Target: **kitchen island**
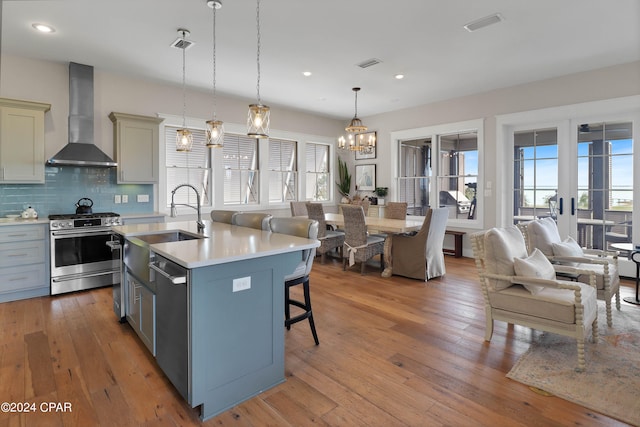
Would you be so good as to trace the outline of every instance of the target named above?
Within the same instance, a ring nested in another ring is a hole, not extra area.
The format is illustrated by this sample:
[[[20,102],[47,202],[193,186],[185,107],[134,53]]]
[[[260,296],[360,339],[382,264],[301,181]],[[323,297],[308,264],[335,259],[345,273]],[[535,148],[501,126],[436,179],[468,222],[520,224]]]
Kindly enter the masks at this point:
[[[148,243],[153,267],[147,278],[134,277],[127,265],[123,284],[132,286],[132,291],[122,290],[127,297],[127,313],[137,310],[147,313],[147,326],[145,330],[151,341],[146,344],[169,379],[192,407],[200,407],[201,419],[206,420],[284,381],[284,276],[292,272],[301,259],[301,251],[319,246],[317,241],[243,227],[205,221],[205,231],[199,235],[194,221],[114,226],[113,231],[125,239],[125,259],[127,255],[127,245],[138,245],[142,239],[153,242],[153,236],[173,236],[202,237],[161,243]],[[143,289],[149,297],[135,293],[135,289]],[[129,265],[140,264],[143,260],[135,260]],[[136,306],[146,301],[147,308]]]

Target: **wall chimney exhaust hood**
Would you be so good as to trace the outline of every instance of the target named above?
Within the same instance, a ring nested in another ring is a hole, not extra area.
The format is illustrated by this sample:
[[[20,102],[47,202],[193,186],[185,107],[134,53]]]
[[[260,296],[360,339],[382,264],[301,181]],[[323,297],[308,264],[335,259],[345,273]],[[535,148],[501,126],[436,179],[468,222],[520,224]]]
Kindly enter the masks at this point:
[[[71,62],[69,66],[69,112],[68,125],[69,141],[67,145],[47,161],[47,165],[60,166],[116,167],[117,163],[94,144],[94,98],[93,67]]]

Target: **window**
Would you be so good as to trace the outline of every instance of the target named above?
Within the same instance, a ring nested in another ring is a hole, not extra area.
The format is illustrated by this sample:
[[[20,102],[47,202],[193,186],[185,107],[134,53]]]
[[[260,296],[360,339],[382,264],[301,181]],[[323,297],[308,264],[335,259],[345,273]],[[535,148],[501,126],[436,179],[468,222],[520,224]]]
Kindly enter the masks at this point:
[[[259,203],[259,178],[257,140],[244,135],[237,135],[225,133],[223,152],[224,176],[224,205],[250,205]]]
[[[297,200],[297,143],[294,141],[271,138],[269,140],[269,159],[268,163],[269,177],[269,203],[284,203]]]
[[[330,200],[331,194],[330,190],[329,157],[329,146],[324,144],[310,143],[306,143],[306,180],[305,199],[315,201],[326,201]]]
[[[171,204],[172,196],[171,191],[178,185],[188,183],[197,188],[201,196],[202,206],[211,206],[211,158],[210,151],[206,146],[206,135],[203,129],[190,129],[193,134],[193,147],[191,152],[179,152],[175,150],[176,132],[180,127],[172,126],[165,126],[165,154],[167,207]],[[194,191],[181,190],[175,193],[174,200],[176,204],[196,204],[196,197]]]
[[[403,141],[400,143],[399,188],[399,195],[398,200],[401,202],[407,202],[408,209],[408,213],[412,215],[424,215],[430,204],[430,195],[429,191],[431,174],[431,139],[426,140],[412,141]]]
[[[478,144],[476,131],[444,135],[439,136],[439,170],[438,177],[439,199],[439,206],[449,208],[449,218],[464,219],[475,219],[477,199],[476,197],[478,177]]]

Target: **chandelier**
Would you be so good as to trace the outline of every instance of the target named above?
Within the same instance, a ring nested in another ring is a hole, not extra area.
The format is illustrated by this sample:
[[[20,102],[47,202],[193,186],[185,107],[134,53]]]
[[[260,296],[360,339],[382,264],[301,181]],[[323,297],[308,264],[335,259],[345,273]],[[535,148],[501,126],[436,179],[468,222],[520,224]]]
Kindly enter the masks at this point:
[[[375,133],[366,134],[368,129],[357,116],[357,94],[361,89],[356,87],[351,89],[355,92],[355,113],[349,124],[345,129],[347,136],[340,136],[338,140],[338,148],[344,150],[356,151],[367,154],[373,153],[375,149],[376,141]]]
[[[212,10],[213,19],[212,32],[212,38],[213,78],[213,119],[206,122],[207,147],[211,148],[216,147],[222,147],[224,142],[224,123],[221,121],[216,119],[216,11],[222,7],[222,3],[221,0],[208,0],[207,4]]]
[[[249,105],[247,124],[247,135],[256,138],[268,138],[270,122],[270,109],[268,106],[261,104],[260,93],[260,44],[261,40],[260,35],[260,0],[257,0],[256,16],[257,28],[257,103]]]
[[[182,81],[183,103],[183,119],[182,128],[177,130],[176,139],[176,151],[183,152],[187,152],[191,151],[193,140],[192,132],[186,128],[186,98],[185,81],[186,77],[185,66],[185,51],[191,44],[186,42],[186,37],[191,33],[185,29],[179,29],[178,31],[182,37],[182,43],[179,45],[182,50]]]

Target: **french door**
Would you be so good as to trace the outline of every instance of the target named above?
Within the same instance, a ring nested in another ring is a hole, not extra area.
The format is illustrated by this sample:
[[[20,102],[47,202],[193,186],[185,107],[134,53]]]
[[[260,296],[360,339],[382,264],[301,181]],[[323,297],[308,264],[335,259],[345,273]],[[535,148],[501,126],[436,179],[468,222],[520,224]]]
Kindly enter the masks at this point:
[[[511,143],[507,152],[512,152],[512,214],[514,223],[538,218],[551,217],[556,221],[562,237],[571,236],[584,248],[605,249],[620,249],[620,244],[638,243],[638,239],[634,239],[633,223],[640,221],[638,214],[634,215],[634,170],[640,167],[638,152],[634,156],[633,118],[612,118],[605,120],[585,120],[573,119],[513,127],[510,133]],[[626,256],[627,252],[623,250],[621,254]]]

